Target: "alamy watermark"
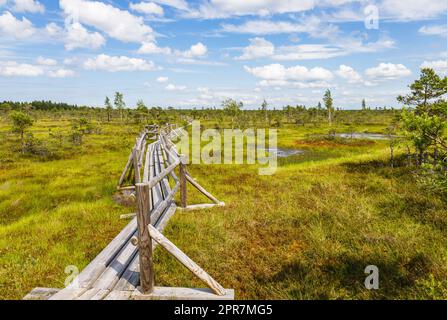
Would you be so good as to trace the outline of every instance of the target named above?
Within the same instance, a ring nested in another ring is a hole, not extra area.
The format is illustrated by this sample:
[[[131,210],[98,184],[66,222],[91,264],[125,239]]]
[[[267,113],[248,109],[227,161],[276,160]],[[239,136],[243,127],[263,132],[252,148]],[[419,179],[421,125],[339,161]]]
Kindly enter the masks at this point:
[[[258,170],[259,175],[273,175],[277,169],[277,129],[225,129],[221,131],[214,129],[206,129],[202,131],[200,121],[192,121],[191,136],[188,132],[184,131],[176,145],[179,153],[183,155],[187,163],[200,164],[258,164],[261,166]]]
[[[380,18],[379,13],[379,9],[377,6],[373,5],[369,5],[364,8],[364,13],[365,17],[364,22],[365,28],[369,30],[371,29],[375,29],[375,30],[379,29],[379,20]]]
[[[379,270],[377,266],[375,265],[369,265],[364,269],[365,274],[369,275],[365,278],[365,282],[364,282],[366,289],[371,290],[371,289],[375,289],[375,290],[379,289]]]
[[[65,268],[64,272],[69,275],[65,279],[64,283],[65,287],[78,288],[79,288],[78,278],[77,278],[79,274],[79,269],[77,266],[73,265],[69,265]]]

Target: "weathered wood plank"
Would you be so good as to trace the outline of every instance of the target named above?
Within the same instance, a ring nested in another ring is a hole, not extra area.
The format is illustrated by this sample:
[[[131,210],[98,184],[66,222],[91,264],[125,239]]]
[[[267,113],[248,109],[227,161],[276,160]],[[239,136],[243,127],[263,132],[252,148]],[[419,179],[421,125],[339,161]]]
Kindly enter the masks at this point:
[[[25,300],[47,300],[49,299],[61,290],[61,289],[52,288],[48,288],[36,287],[22,299]]]
[[[210,193],[205,189],[188,174],[186,174],[186,180],[191,183],[194,187],[207,197],[216,204],[220,204],[220,201],[216,198]]]
[[[223,202],[218,203],[220,204],[203,204],[189,205],[186,207],[179,207],[179,210],[182,211],[190,211],[207,209],[215,207],[221,207],[225,206],[225,203]]]
[[[205,283],[215,293],[219,295],[225,295],[225,289],[215,280],[183,252],[164,236],[155,228],[149,224],[149,232],[152,239],[156,241],[165,249],[197,277]]]
[[[105,297],[104,296],[104,300],[128,300],[130,299],[133,292],[131,291],[114,291],[116,290],[112,291]]]
[[[74,300],[88,290],[86,288],[82,288],[72,289],[66,288],[62,290],[61,290],[48,299],[51,300]]]
[[[150,187],[146,184],[136,184],[137,198],[137,214],[138,236],[139,257],[140,273],[140,281],[142,289],[144,293],[149,293],[153,291],[154,283],[154,273],[152,247],[152,241],[149,234],[148,227],[152,221],[149,213],[150,201]]]
[[[182,157],[180,165],[180,189],[181,207],[186,207],[187,205],[187,183],[186,166],[183,157]]]
[[[217,295],[213,293],[210,289],[204,288],[192,288],[170,287],[155,287],[153,292],[150,294],[144,294],[139,290],[135,290],[132,295],[130,299],[137,300],[234,300],[234,290],[230,289],[225,289],[225,295]]]

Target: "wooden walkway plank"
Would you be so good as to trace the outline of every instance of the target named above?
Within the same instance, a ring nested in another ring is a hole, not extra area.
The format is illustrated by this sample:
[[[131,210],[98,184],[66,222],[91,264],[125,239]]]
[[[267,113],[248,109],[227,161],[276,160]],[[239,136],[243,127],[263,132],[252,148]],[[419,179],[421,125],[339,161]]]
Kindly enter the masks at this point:
[[[234,300],[234,290],[230,289],[226,289],[224,295],[217,295],[209,289],[205,288],[191,288],[169,287],[155,287],[153,292],[150,294],[143,294],[137,290],[132,294],[131,299],[136,300]]]
[[[28,295],[28,299],[41,298],[46,299],[51,296],[50,300],[99,300],[158,299],[189,299],[196,300],[207,299],[234,299],[234,291],[225,289],[216,281],[170,241],[161,234],[177,208],[173,198],[180,186],[180,180],[173,170],[179,165],[180,157],[170,137],[180,138],[184,133],[182,128],[173,129],[174,125],[168,125],[159,132],[156,126],[148,126],[136,140],[132,154],[120,179],[121,184],[126,171],[131,175],[132,169],[129,164],[133,162],[136,173],[136,182],[139,182],[139,171],[143,174],[142,180],[149,185],[149,211],[151,215],[151,222],[148,226],[153,251],[159,244],[169,252],[195,275],[208,285],[212,289],[173,288],[155,287],[151,294],[142,294],[140,286],[139,249],[132,242],[132,238],[138,235],[137,222],[136,217],[103,249],[67,288],[60,290],[55,289],[35,290]],[[189,205],[185,210],[192,210],[200,208],[208,208],[218,205],[224,205],[202,187],[186,173],[183,180],[188,181],[215,204]],[[152,132],[156,134],[154,142],[150,143],[148,134]],[[171,188],[170,177],[175,183]]]

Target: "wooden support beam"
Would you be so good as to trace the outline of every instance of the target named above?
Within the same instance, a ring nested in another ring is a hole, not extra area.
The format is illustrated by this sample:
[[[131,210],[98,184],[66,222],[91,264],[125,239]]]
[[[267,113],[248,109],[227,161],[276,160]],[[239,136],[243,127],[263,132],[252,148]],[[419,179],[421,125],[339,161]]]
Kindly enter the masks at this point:
[[[186,207],[187,205],[187,181],[186,166],[185,161],[183,156],[181,157],[180,166],[180,185],[181,203],[181,207]]]
[[[198,210],[207,209],[215,207],[222,207],[226,205],[224,204],[226,203],[222,202],[218,204],[203,204],[189,205],[185,207],[181,208],[183,207],[178,208],[179,210],[184,211],[191,211]]]
[[[149,188],[152,188],[162,180],[175,169],[175,167],[179,165],[180,161],[178,160],[175,161],[175,162],[165,169],[161,170],[159,174],[149,180],[148,184]]]
[[[153,221],[157,221],[166,208],[170,205],[175,194],[178,191],[179,187],[179,183],[177,183],[173,190],[172,190],[166,198],[166,199],[159,203],[159,204],[151,213],[151,219],[153,219]]]
[[[152,292],[154,287],[154,273],[152,249],[152,243],[148,227],[151,222],[149,213],[150,201],[150,190],[147,184],[136,184],[137,204],[137,214],[138,236],[139,255],[140,273],[140,281],[143,292],[148,293]]]
[[[127,186],[125,187],[120,187],[119,186],[118,191],[131,190],[135,190],[135,186]]]
[[[184,253],[171,242],[164,236],[154,227],[152,225],[148,225],[150,237],[177,259],[181,263],[197,277],[201,280],[216,294],[223,297],[226,293],[225,289],[215,280]]]
[[[120,219],[131,219],[135,217],[136,217],[137,214],[135,213],[130,213],[128,214],[124,214],[120,215]]]
[[[188,182],[189,182],[197,189],[203,194],[216,204],[220,204],[221,202],[210,193],[206,190],[197,182],[188,174],[186,174],[186,178]]]
[[[124,181],[126,174],[129,169],[131,164],[132,164],[133,158],[133,152],[130,153],[130,154],[124,170],[122,173],[117,186],[119,188],[121,187]]]

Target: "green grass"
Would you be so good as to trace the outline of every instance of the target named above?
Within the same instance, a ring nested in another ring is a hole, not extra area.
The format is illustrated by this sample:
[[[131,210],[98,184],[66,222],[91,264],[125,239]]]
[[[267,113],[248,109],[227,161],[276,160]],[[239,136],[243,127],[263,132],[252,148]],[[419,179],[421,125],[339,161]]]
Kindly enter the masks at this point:
[[[256,165],[191,165],[189,171],[208,190],[226,203],[226,207],[186,213],[176,213],[166,228],[165,235],[228,289],[234,288],[238,299],[425,299],[447,298],[447,205],[444,199],[425,192],[415,183],[410,168],[398,166],[394,169],[389,168],[386,142],[311,140],[308,135],[325,134],[330,130],[327,126],[288,126],[279,129],[279,147],[304,149],[304,154],[280,160],[278,172],[272,176],[259,176]],[[82,269],[121,229],[127,222],[119,219],[119,215],[133,210],[115,204],[112,199],[114,189],[138,130],[137,126],[113,124],[103,126],[102,135],[87,135],[81,147],[66,147],[58,160],[42,161],[15,153],[17,138],[10,134],[6,123],[0,126],[0,242],[0,299],[20,299],[35,286],[62,287],[66,276],[64,270],[67,265],[75,265]],[[156,285],[203,287],[192,275],[163,250],[157,249],[155,255]],[[380,290],[369,291],[364,288],[365,266],[376,264],[380,272]],[[37,121],[32,130],[43,139],[47,136],[48,128],[68,130],[69,122]],[[382,132],[385,126],[374,125],[359,127],[359,131]],[[203,198],[189,187],[189,200],[193,203],[203,202]],[[345,126],[338,126],[336,132],[342,132]]]

